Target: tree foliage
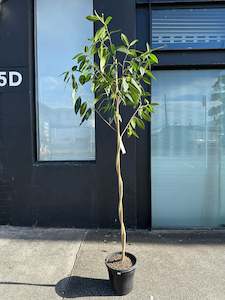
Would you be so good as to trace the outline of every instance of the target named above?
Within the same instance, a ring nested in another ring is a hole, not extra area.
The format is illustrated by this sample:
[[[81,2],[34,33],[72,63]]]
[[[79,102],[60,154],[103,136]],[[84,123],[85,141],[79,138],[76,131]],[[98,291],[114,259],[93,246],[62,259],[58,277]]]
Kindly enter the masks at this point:
[[[155,103],[150,103],[150,94],[147,87],[151,85],[151,81],[154,77],[151,69],[152,65],[158,63],[158,60],[152,49],[146,43],[146,51],[141,51],[136,49],[138,40],[129,41],[128,37],[119,31],[110,31],[109,26],[112,20],[111,16],[105,18],[103,14],[99,15],[95,10],[95,14],[87,17],[88,21],[99,23],[99,28],[96,32],[93,38],[89,40],[89,45],[84,47],[83,52],[76,54],[73,58],[74,65],[71,70],[64,73],[64,80],[66,83],[70,82],[72,87],[74,104],[74,111],[82,117],[81,124],[89,119],[94,111],[114,130],[115,123],[116,106],[119,100],[119,105],[132,108],[133,111],[128,122],[123,124],[121,115],[119,116],[123,126],[121,136],[126,132],[130,136],[138,137],[137,128],[145,129],[145,122],[151,121],[151,115],[154,110]],[[87,84],[91,84],[91,89],[94,95],[93,102],[90,103],[78,95],[79,88]],[[113,42],[115,34],[120,35],[120,44],[117,45]],[[96,58],[94,62],[93,56]]]

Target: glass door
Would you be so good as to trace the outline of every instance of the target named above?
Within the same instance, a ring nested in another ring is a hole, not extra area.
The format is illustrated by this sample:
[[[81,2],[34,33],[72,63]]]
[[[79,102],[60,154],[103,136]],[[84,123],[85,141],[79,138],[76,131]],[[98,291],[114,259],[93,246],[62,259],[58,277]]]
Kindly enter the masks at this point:
[[[167,70],[154,72],[158,80],[153,83],[152,92],[152,98],[160,104],[153,117],[151,133],[152,146],[152,223],[154,228],[164,228],[173,227],[177,228],[200,227],[216,227],[225,226],[225,100],[225,70]]]

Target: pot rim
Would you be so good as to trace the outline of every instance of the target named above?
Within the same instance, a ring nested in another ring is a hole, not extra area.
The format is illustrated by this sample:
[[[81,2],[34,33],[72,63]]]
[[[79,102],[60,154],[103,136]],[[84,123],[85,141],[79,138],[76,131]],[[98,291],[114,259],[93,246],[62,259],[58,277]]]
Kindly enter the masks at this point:
[[[126,269],[116,269],[112,268],[108,265],[108,261],[113,255],[117,254],[121,254],[121,251],[117,251],[119,252],[114,252],[109,254],[105,259],[105,263],[107,267],[108,268],[113,271],[118,272],[125,273],[130,272],[136,269],[137,260],[135,255],[132,254],[128,252],[125,252],[126,255],[131,258],[133,264],[130,268]]]

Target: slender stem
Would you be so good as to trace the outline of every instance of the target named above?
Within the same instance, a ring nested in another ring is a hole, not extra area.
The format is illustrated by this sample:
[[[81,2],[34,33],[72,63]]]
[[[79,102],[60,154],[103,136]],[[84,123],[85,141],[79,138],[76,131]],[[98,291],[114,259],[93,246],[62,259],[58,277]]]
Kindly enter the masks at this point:
[[[96,112],[99,116],[112,130],[116,131],[116,129],[105,119],[104,118],[96,108],[95,110]]]
[[[99,111],[97,112],[100,112],[100,110],[103,104],[107,99],[108,98],[104,98],[100,100],[100,105],[99,102],[95,104],[95,108],[98,103],[98,107],[95,109]],[[104,94],[103,95],[104,97]],[[106,96],[107,96],[107,95],[106,94]]]
[[[122,256],[122,261],[123,261],[125,257],[126,245],[126,231],[124,223],[124,215],[123,200],[124,186],[121,171],[121,145],[122,139],[120,130],[120,105],[121,101],[119,97],[117,96],[115,100],[116,102],[116,106],[115,121],[117,142],[116,157],[116,169],[118,181],[118,194],[119,198],[118,211],[119,218],[121,230],[121,236]],[[117,59],[115,59],[116,65],[116,95],[119,95],[119,80],[118,67],[118,63]]]
[[[138,112],[141,106],[141,104],[140,104],[133,114],[129,120],[122,133],[121,132],[121,137],[123,137],[123,136],[128,128],[128,127],[130,124],[132,119]]]
[[[119,107],[119,101],[117,101],[116,111],[116,115],[115,119],[117,136],[117,146],[116,163],[116,167],[118,182],[118,188],[119,200],[118,211],[121,229],[121,235],[122,255],[122,261],[123,261],[125,257],[126,245],[126,231],[124,223],[124,218],[123,199],[123,192],[124,188],[122,176],[121,171],[121,140],[120,129],[120,125],[119,112],[120,114]]]
[[[111,35],[109,31],[108,26],[106,26],[106,28],[107,34],[109,38],[110,46],[113,44],[112,41]]]
[[[127,62],[128,52],[130,48],[130,46],[129,44],[128,50],[124,58],[122,65],[122,75],[124,75],[124,70],[126,62]]]

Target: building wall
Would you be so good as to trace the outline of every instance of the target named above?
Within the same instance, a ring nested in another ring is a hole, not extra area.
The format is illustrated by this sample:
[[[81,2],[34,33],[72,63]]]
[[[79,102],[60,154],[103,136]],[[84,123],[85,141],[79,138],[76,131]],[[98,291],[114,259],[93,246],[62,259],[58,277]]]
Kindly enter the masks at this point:
[[[18,87],[0,87],[0,224],[5,224],[29,226],[33,225],[40,226],[106,227],[118,227],[117,206],[117,186],[115,172],[115,144],[113,134],[100,119],[96,118],[96,162],[79,163],[73,162],[37,162],[36,157],[36,127],[35,86],[34,33],[34,5],[33,0],[12,0],[4,2],[0,16],[0,71],[17,71],[23,75],[23,83]],[[125,140],[128,152],[123,161],[123,172],[125,180],[125,208],[127,225],[132,228],[137,227],[147,228],[150,224],[150,198],[148,199],[146,193],[139,193],[140,186],[137,167],[139,165],[136,158],[140,148],[134,140]],[[94,8],[98,11],[113,16],[113,26],[120,29],[128,35],[131,40],[136,38],[136,11],[135,0],[112,1],[104,0],[94,0]],[[142,174],[147,170],[145,165]]]

